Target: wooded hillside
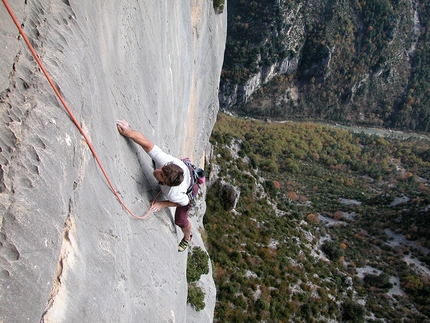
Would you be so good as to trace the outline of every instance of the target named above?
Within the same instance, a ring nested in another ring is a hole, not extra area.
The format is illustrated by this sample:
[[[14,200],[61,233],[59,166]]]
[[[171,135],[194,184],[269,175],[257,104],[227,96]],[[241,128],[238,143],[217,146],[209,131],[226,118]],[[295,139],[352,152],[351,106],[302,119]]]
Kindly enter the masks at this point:
[[[297,69],[279,75],[274,68],[275,78],[261,79],[261,85],[252,89],[252,95],[232,106],[223,107],[245,115],[278,119],[317,119],[358,125],[375,125],[424,132],[430,131],[430,69],[429,22],[430,6],[422,0],[413,3],[402,0],[349,0],[345,1],[333,0],[322,2],[312,0],[300,1],[257,1],[233,0],[228,3],[228,36],[221,82],[223,94],[229,96],[240,95],[241,89],[234,90],[235,83],[247,87],[247,82],[258,73],[272,69],[280,62],[298,60]]]
[[[215,277],[217,288],[217,303],[214,322],[324,322],[328,320],[358,322],[420,322],[430,318],[430,285],[428,279],[430,272],[430,187],[430,141],[410,138],[405,140],[354,133],[348,131],[310,123],[296,124],[291,123],[279,124],[235,118],[220,114],[214,129],[211,141],[215,148],[211,172],[217,172],[217,178],[208,190],[206,215],[204,220],[209,254],[215,266]]]

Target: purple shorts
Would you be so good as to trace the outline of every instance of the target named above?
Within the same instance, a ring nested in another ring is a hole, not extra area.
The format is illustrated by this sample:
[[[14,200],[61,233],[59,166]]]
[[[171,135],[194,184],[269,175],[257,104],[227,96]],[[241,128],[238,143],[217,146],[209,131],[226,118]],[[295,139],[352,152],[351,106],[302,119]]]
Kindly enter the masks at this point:
[[[191,208],[191,204],[189,204],[185,206],[180,206],[176,208],[175,217],[175,224],[181,228],[185,228],[189,226],[188,214]],[[193,191],[193,196],[197,196],[198,191],[200,187],[196,184],[194,184]]]
[[[189,204],[185,206],[180,206],[176,208],[175,217],[175,224],[181,228],[185,228],[189,226],[188,214],[190,209],[191,209],[191,205]]]

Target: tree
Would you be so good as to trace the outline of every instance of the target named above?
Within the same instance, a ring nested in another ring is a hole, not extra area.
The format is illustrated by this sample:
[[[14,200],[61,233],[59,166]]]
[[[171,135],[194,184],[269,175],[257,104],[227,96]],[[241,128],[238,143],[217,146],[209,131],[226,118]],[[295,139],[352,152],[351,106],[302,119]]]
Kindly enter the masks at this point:
[[[385,273],[381,273],[380,275],[368,274],[364,277],[364,282],[369,285],[372,286],[379,288],[390,288],[393,286],[390,282],[390,277],[389,275]]]
[[[330,260],[335,261],[339,260],[340,257],[343,256],[344,252],[343,249],[341,249],[339,244],[335,242],[331,241],[326,241],[322,247],[322,250],[326,253]]]
[[[343,310],[344,310],[343,314],[343,318],[348,322],[359,323],[364,322],[365,316],[365,307],[351,300],[347,300],[343,305]]]

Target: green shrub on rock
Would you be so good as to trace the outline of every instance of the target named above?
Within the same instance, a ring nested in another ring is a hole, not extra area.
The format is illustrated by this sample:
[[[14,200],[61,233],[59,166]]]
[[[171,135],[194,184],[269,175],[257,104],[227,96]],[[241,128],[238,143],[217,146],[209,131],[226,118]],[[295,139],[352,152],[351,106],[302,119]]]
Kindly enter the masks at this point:
[[[205,308],[204,299],[205,295],[201,288],[194,283],[200,279],[201,275],[209,273],[209,257],[207,253],[200,247],[190,247],[188,256],[187,261],[187,273],[188,291],[187,302],[191,304],[197,312]]]
[[[204,309],[205,307],[204,299],[205,295],[201,288],[197,286],[194,284],[189,284],[187,302],[191,304],[195,309],[196,311],[200,311]]]
[[[203,251],[201,247],[195,247],[190,250],[187,260],[187,283],[198,281],[201,275],[209,273],[209,264],[208,266],[209,257],[207,253]]]

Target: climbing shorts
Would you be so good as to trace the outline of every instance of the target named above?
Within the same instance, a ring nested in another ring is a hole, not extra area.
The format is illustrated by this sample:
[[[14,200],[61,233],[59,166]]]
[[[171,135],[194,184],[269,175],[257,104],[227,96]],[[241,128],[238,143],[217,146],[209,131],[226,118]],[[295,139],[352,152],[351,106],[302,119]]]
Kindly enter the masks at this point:
[[[188,214],[191,208],[191,205],[189,204],[185,206],[179,206],[176,208],[175,217],[175,224],[181,228],[185,228],[189,226]]]

